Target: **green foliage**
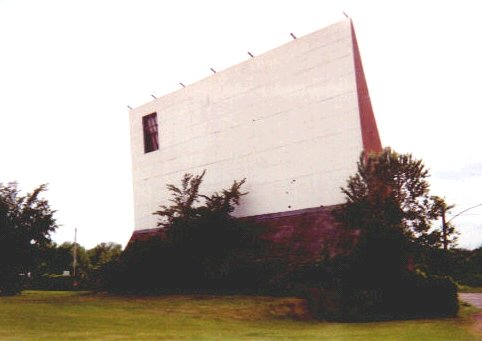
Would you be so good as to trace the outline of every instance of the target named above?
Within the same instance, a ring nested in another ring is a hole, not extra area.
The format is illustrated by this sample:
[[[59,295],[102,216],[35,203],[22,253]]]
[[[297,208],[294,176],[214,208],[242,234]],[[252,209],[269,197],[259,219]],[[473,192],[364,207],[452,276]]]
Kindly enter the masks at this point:
[[[465,271],[460,276],[455,278],[459,279],[464,284],[475,287],[482,287],[482,246],[470,252],[464,252],[468,256],[465,258],[461,258],[462,267]]]
[[[405,317],[453,317],[457,316],[459,307],[458,302],[457,288],[454,282],[449,278],[437,276],[423,276],[419,274],[410,273],[393,287],[385,291],[384,303],[386,304],[385,310],[390,311],[396,311],[398,316]]]
[[[46,266],[43,273],[54,274],[61,274],[65,271],[69,271],[73,274],[73,251],[75,246],[77,250],[76,269],[77,275],[80,277],[85,277],[89,271],[91,266],[89,257],[85,248],[78,244],[75,245],[71,242],[65,242],[58,246],[54,244],[50,248],[50,252],[47,252],[45,262]]]
[[[33,278],[29,284],[27,289],[42,290],[48,290],[65,291],[74,289],[74,278],[69,276],[58,275],[50,274],[43,274]]]
[[[71,271],[72,263],[73,259],[72,252],[72,245],[69,243],[63,243],[62,245],[58,245],[52,242],[43,249],[38,258],[37,263],[35,267],[32,272],[35,279],[36,278],[45,274],[54,274],[59,275],[67,270]]]
[[[48,201],[40,196],[46,189],[46,185],[42,185],[25,195],[21,195],[16,183],[10,183],[6,185],[0,183],[0,295],[10,295],[20,292],[22,284],[20,274],[26,275],[31,271],[41,252],[50,243],[50,234],[58,227],[54,218],[54,212],[50,207]]]
[[[335,289],[315,287],[305,289],[304,294],[315,317],[322,319],[340,321],[362,321],[396,319],[434,317],[457,317],[458,307],[457,287],[450,279],[434,276],[424,276],[412,273],[407,273],[394,282],[369,288],[356,285],[349,287],[343,286]]]
[[[172,197],[170,200],[173,204],[169,206],[162,205],[159,210],[152,214],[160,216],[158,226],[170,230],[185,223],[205,216],[212,217],[218,216],[221,217],[226,217],[233,212],[235,208],[239,203],[240,198],[248,193],[241,193],[241,186],[245,183],[246,179],[239,181],[235,180],[229,189],[223,189],[220,193],[216,192],[209,196],[200,194],[199,189],[205,175],[206,171],[204,170],[201,175],[185,174],[181,182],[181,188],[169,183],[167,187],[170,192]],[[200,200],[204,198],[204,205],[199,205]]]
[[[482,247],[474,250],[469,250],[453,248],[447,251],[440,249],[425,249],[417,255],[417,265],[423,272],[442,276],[443,275],[447,275],[454,279],[459,285],[474,287],[482,287]]]
[[[173,204],[170,206],[162,205],[159,210],[153,213],[160,216],[161,218],[158,223],[159,227],[169,228],[178,219],[189,219],[197,215],[197,209],[193,207],[195,203],[199,202],[199,188],[205,174],[205,169],[202,174],[194,176],[194,175],[188,173],[184,175],[181,184],[181,188],[168,183],[167,187],[173,196],[170,200]]]
[[[225,288],[232,285],[241,263],[239,256],[242,246],[253,242],[246,223],[232,217],[231,214],[246,193],[240,192],[245,180],[234,181],[231,187],[209,195],[200,194],[200,188],[206,171],[199,175],[185,174],[181,182],[181,186],[166,185],[171,194],[170,206],[164,205],[154,214],[159,216],[158,226],[161,227],[159,238],[155,238],[132,245],[125,252],[113,278],[118,278],[111,281],[111,287],[121,286],[125,289],[137,291],[142,290],[182,290],[186,291]]]
[[[60,245],[52,243],[42,250],[32,271],[32,279],[29,284],[30,288],[49,290],[71,290],[73,287],[73,257],[74,243],[69,242],[65,242]],[[122,245],[110,242],[108,243],[100,243],[91,249],[87,250],[82,246],[76,243],[76,250],[77,257],[76,268],[76,276],[75,280],[81,288],[97,288],[102,284],[100,283],[105,271],[110,267],[113,262],[117,261],[122,252]],[[71,276],[66,277],[62,276],[65,271],[69,271]]]
[[[450,246],[455,246],[457,242],[458,238],[458,233],[452,223],[446,221],[446,213],[456,206],[454,205],[448,205],[445,200],[434,195],[433,200],[432,212],[433,216],[440,217],[442,218],[441,227],[441,231],[434,231],[435,237],[435,241],[432,245],[438,246],[442,245],[446,252]]]
[[[90,266],[90,270],[100,270],[105,265],[118,259],[122,252],[122,245],[110,242],[108,243],[101,243],[97,245],[93,248],[88,250],[86,253],[89,260]]]
[[[344,265],[336,267],[335,278],[342,278],[343,285],[369,289],[375,289],[398,281],[407,269],[409,250],[414,244],[426,245],[435,235],[431,228],[432,221],[438,217],[434,208],[436,201],[429,195],[428,172],[420,160],[415,160],[409,155],[399,155],[388,148],[379,154],[362,154],[358,163],[358,173],[348,178],[347,187],[342,189],[347,201],[340,210],[339,217],[345,228],[359,231],[359,238],[356,246],[347,257],[339,257],[335,261]]]
[[[321,278],[327,278],[322,289],[330,293],[336,292],[335,308],[328,310],[329,318],[353,320],[367,318],[402,317],[414,317],[420,315],[453,315],[455,310],[453,302],[454,296],[456,301],[456,287],[445,280],[426,279],[412,273],[415,256],[427,249],[440,247],[454,231],[446,229],[442,231],[434,225],[450,207],[439,197],[431,196],[429,191],[428,172],[422,162],[413,158],[410,154],[398,154],[388,148],[378,154],[362,154],[358,163],[358,172],[349,178],[346,187],[341,189],[346,196],[346,203],[339,209],[337,216],[344,227],[349,231],[356,231],[358,236],[356,245],[348,252],[332,258],[325,257],[320,267]]]
[[[358,163],[358,172],[349,178],[346,187],[341,190],[346,195],[347,203],[345,207],[345,223],[354,228],[365,230],[391,227],[400,229],[411,241],[419,245],[440,247],[443,241],[443,236],[439,228],[434,228],[434,222],[441,218],[443,213],[454,206],[448,206],[442,198],[430,195],[428,179],[429,173],[421,160],[414,159],[411,154],[399,154],[386,147],[383,152],[378,154],[362,154]],[[448,237],[455,234],[454,228],[448,231]]]
[[[233,250],[237,248],[241,239],[240,231],[238,222],[230,215],[239,203],[240,198],[248,193],[241,193],[241,186],[245,183],[245,179],[238,181],[234,181],[230,188],[214,193],[209,196],[200,194],[199,189],[205,175],[205,171],[200,175],[185,174],[181,182],[181,188],[171,184],[167,186],[171,193],[172,198],[169,200],[173,203],[170,207],[163,206],[154,214],[162,217],[158,225],[165,229],[170,249],[175,253],[181,269],[185,271],[186,280],[195,281],[200,279],[211,280],[226,278],[230,270]],[[204,204],[199,203],[203,200]]]

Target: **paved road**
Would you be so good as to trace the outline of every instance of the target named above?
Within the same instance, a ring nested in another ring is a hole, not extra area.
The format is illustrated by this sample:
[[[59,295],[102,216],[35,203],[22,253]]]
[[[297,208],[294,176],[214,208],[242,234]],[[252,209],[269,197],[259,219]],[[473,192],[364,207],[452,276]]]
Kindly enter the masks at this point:
[[[459,298],[464,301],[478,308],[482,309],[482,293],[459,293]],[[482,336],[482,312],[478,312],[472,316],[473,323],[473,327],[476,333],[477,333]]]
[[[478,308],[481,308],[482,310],[482,293],[460,293],[459,296],[460,299]]]

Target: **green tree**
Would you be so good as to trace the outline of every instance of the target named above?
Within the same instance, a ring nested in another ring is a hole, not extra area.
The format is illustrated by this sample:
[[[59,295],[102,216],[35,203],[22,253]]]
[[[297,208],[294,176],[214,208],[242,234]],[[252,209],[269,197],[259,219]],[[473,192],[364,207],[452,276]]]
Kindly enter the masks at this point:
[[[182,273],[179,277],[185,277],[186,281],[197,278],[211,280],[226,278],[230,270],[233,251],[239,244],[242,239],[240,231],[240,223],[233,218],[231,214],[239,203],[241,197],[247,194],[240,191],[246,180],[234,181],[230,188],[221,190],[210,195],[205,195],[198,193],[206,171],[199,175],[185,174],[180,187],[170,184],[166,186],[171,193],[171,206],[162,205],[154,214],[160,217],[158,224],[166,232],[167,240],[172,252],[176,254],[175,258],[176,266]]]
[[[42,193],[46,191],[46,185],[42,185],[25,195],[21,195],[17,183],[9,183],[5,185],[0,183],[0,295],[12,295],[21,291],[21,275],[26,275],[33,269],[41,251],[50,244],[50,234],[58,227],[52,210],[47,200],[41,197]]]
[[[357,173],[349,178],[346,186],[342,190],[346,197],[346,202],[339,210],[339,218],[343,226],[352,234],[357,234],[356,242],[351,246],[350,251],[335,257],[325,259],[322,268],[322,276],[328,277],[329,289],[339,297],[339,310],[332,313],[346,319],[359,319],[365,316],[405,317],[418,316],[453,316],[457,310],[457,298],[455,285],[447,279],[419,276],[414,268],[414,258],[422,259],[429,250],[438,250],[443,241],[443,234],[440,229],[440,224],[434,225],[442,217],[443,209],[447,207],[443,199],[430,195],[428,179],[429,174],[422,161],[414,159],[410,154],[399,154],[388,148],[377,154],[362,154],[358,163]],[[419,270],[427,269],[421,264],[417,264]]]
[[[194,175],[187,173],[183,177],[180,188],[172,184],[166,185],[171,194],[172,198],[168,200],[174,203],[171,206],[161,205],[159,210],[153,213],[154,215],[158,215],[160,218],[157,225],[158,227],[169,228],[177,221],[197,217],[199,209],[194,206],[200,199],[199,189],[206,171],[204,170],[201,175]]]
[[[458,238],[458,233],[455,228],[455,227],[451,222],[446,220],[446,214],[456,205],[448,205],[445,200],[437,196],[433,197],[433,201],[434,200],[432,208],[434,216],[441,216],[441,231],[436,231],[435,242],[436,246],[442,245],[444,250],[447,251],[450,246],[455,246],[457,242]]]
[[[440,220],[444,212],[451,208],[442,198],[430,195],[430,188],[428,180],[429,174],[422,161],[413,158],[411,154],[399,154],[387,147],[380,154],[362,154],[358,163],[358,172],[349,178],[347,186],[341,190],[346,196],[345,212],[348,217],[348,222],[356,228],[364,230],[374,228],[391,226],[400,229],[409,240],[419,245],[435,247],[441,246],[444,241],[454,240],[455,229],[451,228],[442,233],[440,224],[434,227],[435,223]]]
[[[68,271],[72,272],[72,265],[73,261],[72,250],[72,246],[66,244],[58,245],[52,242],[44,248],[40,254],[39,260],[36,267],[33,271],[33,276],[38,277],[47,274],[52,274],[59,275],[68,270]]]
[[[117,260],[120,256],[122,252],[122,245],[111,242],[106,243],[101,243],[97,245],[93,248],[88,250],[87,253],[92,270],[98,270],[110,262]]]
[[[58,248],[59,253],[63,255],[68,255],[68,258],[63,258],[63,263],[66,267],[65,266],[64,270],[69,270],[72,276],[74,272],[73,267],[74,245],[76,248],[76,277],[85,278],[88,274],[91,268],[91,263],[87,251],[84,247],[77,243],[67,242],[63,242]]]

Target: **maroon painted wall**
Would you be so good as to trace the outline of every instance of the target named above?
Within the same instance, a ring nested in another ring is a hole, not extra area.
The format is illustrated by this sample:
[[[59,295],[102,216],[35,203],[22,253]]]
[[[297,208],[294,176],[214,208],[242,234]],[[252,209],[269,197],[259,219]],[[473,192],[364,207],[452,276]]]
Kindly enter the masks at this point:
[[[356,81],[360,114],[360,118],[364,151],[369,152],[382,152],[382,146],[378,131],[376,122],[369,94],[367,85],[357,41],[353,25],[351,24],[352,37],[353,43],[354,58],[356,77]]]
[[[298,210],[280,213],[267,214],[243,218],[243,220],[253,223],[261,229],[260,239],[265,242],[266,247],[261,251],[253,250],[252,259],[278,260],[283,263],[297,266],[314,263],[319,259],[322,252],[326,252],[331,256],[350,251],[357,237],[356,233],[349,233],[340,227],[333,214],[337,206],[330,206]],[[163,230],[159,229],[135,230],[127,247],[133,243],[145,241],[151,238],[164,238]]]

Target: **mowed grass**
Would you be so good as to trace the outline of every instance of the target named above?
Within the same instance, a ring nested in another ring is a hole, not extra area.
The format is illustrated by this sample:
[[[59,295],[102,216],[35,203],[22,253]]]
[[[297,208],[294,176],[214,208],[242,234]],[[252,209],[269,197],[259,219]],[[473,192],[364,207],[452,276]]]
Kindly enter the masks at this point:
[[[481,336],[475,334],[471,317],[462,317],[451,319],[420,320],[370,323],[331,323],[306,320],[304,301],[294,298],[252,297],[242,296],[181,296],[147,297],[124,297],[84,292],[60,292],[26,291],[21,296],[0,298],[0,340],[196,340],[368,340],[425,340],[449,341],[460,340],[480,340]]]
[[[459,286],[458,291],[460,293],[482,293],[482,287],[475,287],[463,286]]]

